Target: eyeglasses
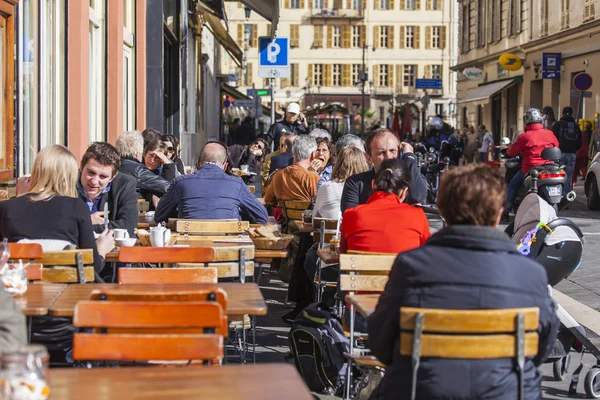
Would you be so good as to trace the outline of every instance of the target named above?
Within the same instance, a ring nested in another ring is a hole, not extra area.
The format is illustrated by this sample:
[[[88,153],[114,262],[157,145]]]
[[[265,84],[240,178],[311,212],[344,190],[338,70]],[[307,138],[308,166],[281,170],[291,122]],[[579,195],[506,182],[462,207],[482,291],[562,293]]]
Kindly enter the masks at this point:
[[[167,150],[169,152],[175,152],[175,149],[172,147],[168,147]]]

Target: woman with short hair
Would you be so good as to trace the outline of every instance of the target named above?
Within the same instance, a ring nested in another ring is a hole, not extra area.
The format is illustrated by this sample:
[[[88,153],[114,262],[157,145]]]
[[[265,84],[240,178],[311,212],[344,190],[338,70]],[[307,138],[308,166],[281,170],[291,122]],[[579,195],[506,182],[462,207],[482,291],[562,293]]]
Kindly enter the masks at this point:
[[[183,162],[180,156],[179,140],[173,135],[169,134],[163,134],[160,138],[163,143],[165,144],[167,152],[167,156],[176,166],[177,170],[180,175],[185,175],[185,167]]]

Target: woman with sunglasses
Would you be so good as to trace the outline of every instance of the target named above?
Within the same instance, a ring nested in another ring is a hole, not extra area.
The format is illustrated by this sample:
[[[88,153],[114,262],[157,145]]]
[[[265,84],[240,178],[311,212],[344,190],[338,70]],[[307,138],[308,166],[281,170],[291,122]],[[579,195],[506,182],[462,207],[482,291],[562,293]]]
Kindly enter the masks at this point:
[[[167,148],[167,156],[175,165],[180,175],[185,175],[185,167],[183,162],[179,156],[179,140],[174,136],[170,134],[163,134],[160,138]]]
[[[242,165],[248,165],[248,171],[257,174],[247,178],[247,183],[255,183],[256,176],[260,175],[260,162],[265,154],[266,143],[262,139],[258,139],[246,146],[237,144],[228,147],[229,159],[230,167],[240,169]]]

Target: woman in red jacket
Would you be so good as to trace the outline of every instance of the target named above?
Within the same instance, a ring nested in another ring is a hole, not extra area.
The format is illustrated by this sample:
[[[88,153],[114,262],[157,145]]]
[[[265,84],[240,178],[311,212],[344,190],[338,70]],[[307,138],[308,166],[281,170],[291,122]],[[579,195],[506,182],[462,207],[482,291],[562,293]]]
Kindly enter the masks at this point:
[[[373,192],[367,203],[348,210],[344,213],[341,231],[340,251],[344,253],[350,250],[397,254],[421,246],[429,238],[430,233],[428,221],[422,209],[403,203],[406,196],[411,175],[400,159],[390,159],[383,162],[373,181]]]

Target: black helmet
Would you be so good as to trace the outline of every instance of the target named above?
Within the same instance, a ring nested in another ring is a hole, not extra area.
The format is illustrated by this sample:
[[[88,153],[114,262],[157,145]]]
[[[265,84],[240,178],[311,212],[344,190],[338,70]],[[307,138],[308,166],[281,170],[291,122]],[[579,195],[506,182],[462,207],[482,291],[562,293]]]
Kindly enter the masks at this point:
[[[527,126],[532,124],[541,123],[543,122],[543,119],[542,114],[538,109],[534,108],[530,108],[524,113],[523,117],[524,125]]]
[[[430,128],[437,129],[435,130],[440,130],[443,128],[444,124],[442,118],[435,116],[437,117],[432,118],[432,119],[429,123]]]

